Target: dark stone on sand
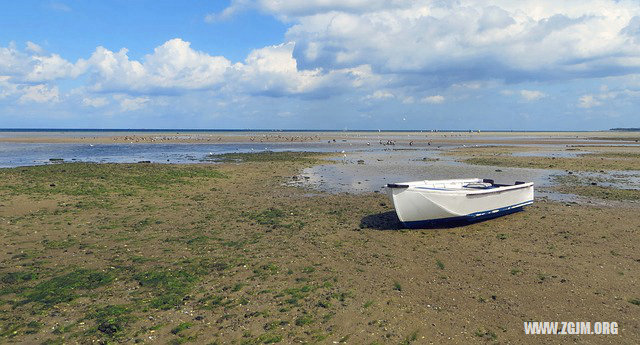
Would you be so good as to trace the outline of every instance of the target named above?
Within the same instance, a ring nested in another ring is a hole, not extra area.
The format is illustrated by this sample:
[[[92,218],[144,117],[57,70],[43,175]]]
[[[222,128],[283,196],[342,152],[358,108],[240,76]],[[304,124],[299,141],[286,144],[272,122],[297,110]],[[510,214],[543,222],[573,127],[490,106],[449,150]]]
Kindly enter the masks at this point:
[[[119,328],[117,324],[109,322],[103,322],[98,326],[98,330],[106,334],[111,335],[117,332],[118,332]]]

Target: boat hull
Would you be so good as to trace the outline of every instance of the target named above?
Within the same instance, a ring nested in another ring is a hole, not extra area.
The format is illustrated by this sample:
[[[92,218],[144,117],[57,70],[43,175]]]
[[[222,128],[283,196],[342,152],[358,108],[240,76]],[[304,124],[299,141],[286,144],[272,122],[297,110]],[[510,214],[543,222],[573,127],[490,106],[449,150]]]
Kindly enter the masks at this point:
[[[496,217],[520,211],[523,207],[533,203],[534,196],[533,183],[523,183],[511,186],[505,186],[484,190],[448,190],[444,188],[433,188],[433,183],[424,188],[424,183],[408,183],[401,185],[393,185],[400,187],[388,188],[388,192],[400,221],[407,227],[412,228],[427,227],[444,223],[477,221]]]

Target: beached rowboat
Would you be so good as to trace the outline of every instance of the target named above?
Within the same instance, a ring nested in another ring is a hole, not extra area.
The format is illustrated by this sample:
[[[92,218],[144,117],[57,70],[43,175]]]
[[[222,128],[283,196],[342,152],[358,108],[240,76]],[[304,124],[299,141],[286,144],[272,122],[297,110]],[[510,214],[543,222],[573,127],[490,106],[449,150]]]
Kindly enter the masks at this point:
[[[534,195],[533,183],[517,182],[513,185],[495,184],[493,180],[473,178],[473,179],[439,180],[428,180],[411,182],[388,184],[387,188],[389,195],[393,202],[398,218],[406,227],[415,228],[432,226],[441,223],[464,221],[472,221],[491,218],[519,211],[525,206],[533,203]]]

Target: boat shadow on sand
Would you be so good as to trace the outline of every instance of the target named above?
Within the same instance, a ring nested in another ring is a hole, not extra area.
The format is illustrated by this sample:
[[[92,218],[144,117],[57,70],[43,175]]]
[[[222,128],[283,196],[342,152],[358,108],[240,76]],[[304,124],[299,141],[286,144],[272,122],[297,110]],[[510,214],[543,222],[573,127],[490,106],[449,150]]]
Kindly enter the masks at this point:
[[[388,212],[380,213],[366,216],[362,218],[360,224],[360,228],[364,229],[366,228],[380,230],[396,230],[405,229],[404,225],[401,223],[396,214],[395,211],[390,211]]]
[[[407,227],[399,220],[395,211],[389,211],[381,213],[369,215],[362,218],[360,224],[360,229],[391,230],[414,230],[437,229],[447,229],[463,227],[473,224],[491,220],[506,215],[504,214],[498,216],[472,220],[449,220],[441,222],[425,223],[418,227]],[[508,213],[516,213],[521,210],[514,210]]]

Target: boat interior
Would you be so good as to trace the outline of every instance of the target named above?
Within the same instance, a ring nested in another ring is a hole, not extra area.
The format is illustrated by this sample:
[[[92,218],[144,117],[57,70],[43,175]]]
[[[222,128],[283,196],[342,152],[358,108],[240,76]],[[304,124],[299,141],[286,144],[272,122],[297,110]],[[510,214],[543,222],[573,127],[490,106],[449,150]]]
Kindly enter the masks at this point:
[[[427,180],[396,184],[388,184],[387,187],[392,188],[403,188],[414,187],[422,189],[443,190],[457,190],[480,189],[492,189],[523,184],[526,182],[516,181],[514,185],[504,184],[498,184],[492,179],[475,179],[442,180]]]

